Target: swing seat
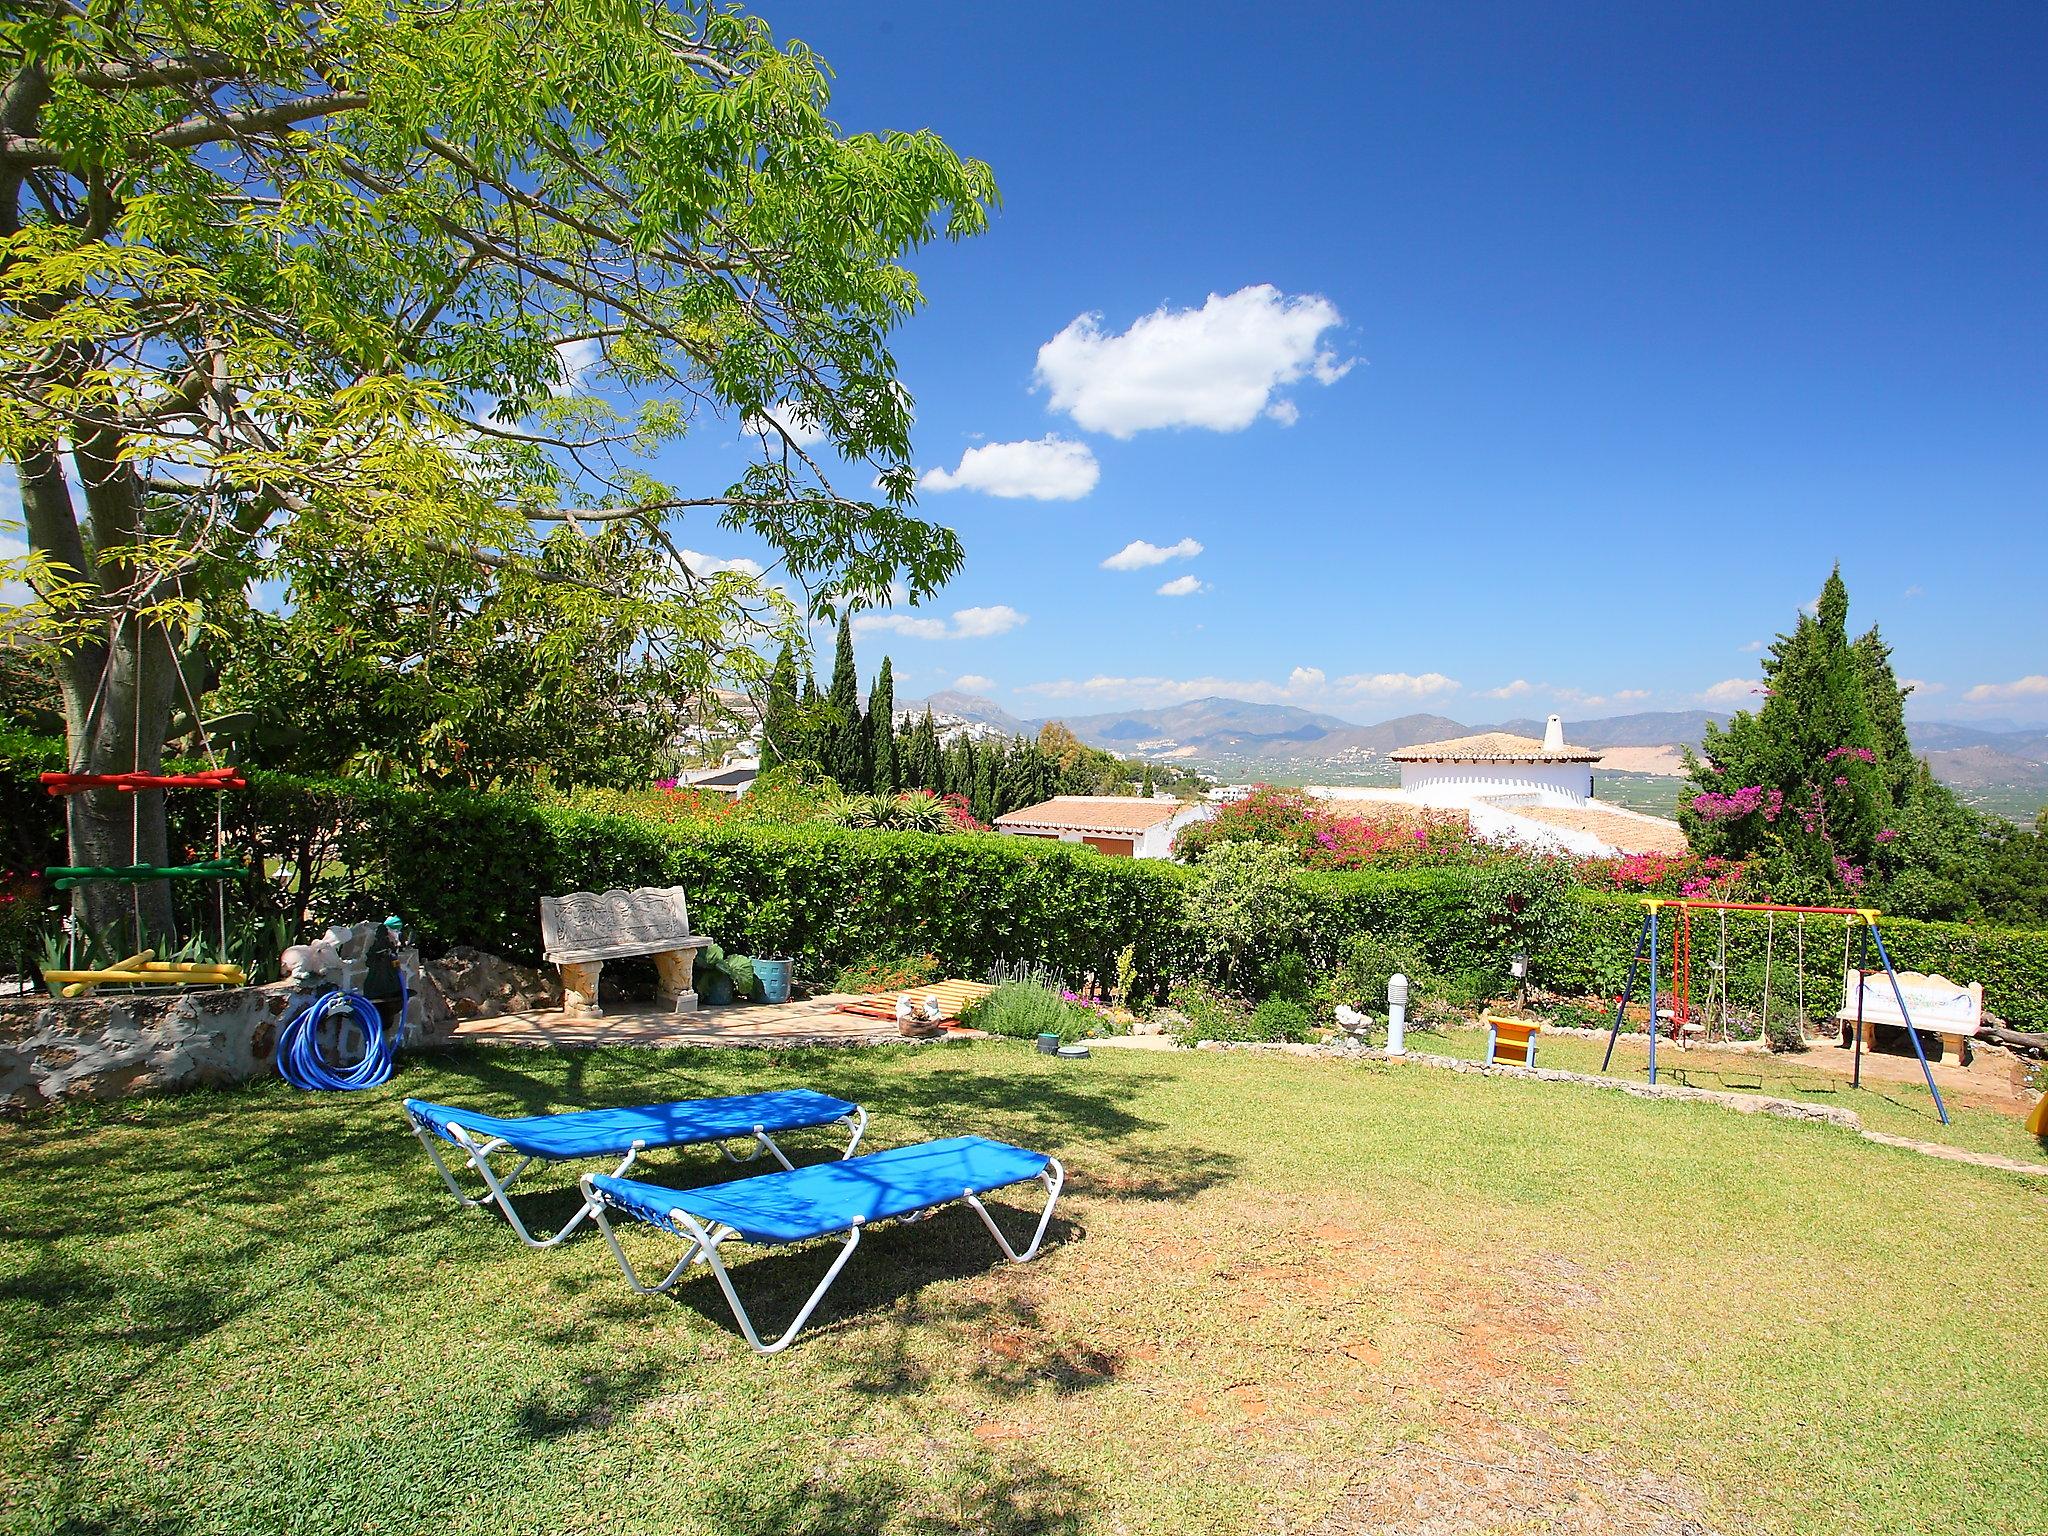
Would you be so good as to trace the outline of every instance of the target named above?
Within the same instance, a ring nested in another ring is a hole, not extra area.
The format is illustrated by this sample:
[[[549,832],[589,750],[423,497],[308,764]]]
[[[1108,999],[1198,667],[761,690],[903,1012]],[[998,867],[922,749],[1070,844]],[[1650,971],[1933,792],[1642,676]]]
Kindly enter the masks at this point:
[[[1516,1065],[1534,1068],[1536,1064],[1537,1037],[1542,1027],[1539,1021],[1524,1020],[1503,1016],[1485,1015],[1482,1020],[1488,1031],[1487,1065]]]

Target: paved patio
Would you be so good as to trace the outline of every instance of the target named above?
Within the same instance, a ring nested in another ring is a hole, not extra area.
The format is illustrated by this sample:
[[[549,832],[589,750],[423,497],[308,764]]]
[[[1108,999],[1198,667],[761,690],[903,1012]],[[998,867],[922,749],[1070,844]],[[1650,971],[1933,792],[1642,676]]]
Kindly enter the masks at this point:
[[[455,1032],[456,1041],[560,1049],[703,1046],[745,1047],[854,1046],[915,1043],[902,1036],[894,1022],[836,1011],[836,1004],[853,1000],[858,994],[829,994],[779,1005],[750,1004],[676,1014],[650,1005],[610,1007],[601,1019],[569,1019],[559,1011],[527,1011],[461,1022]],[[979,1038],[980,1032],[948,1025],[945,1036]]]

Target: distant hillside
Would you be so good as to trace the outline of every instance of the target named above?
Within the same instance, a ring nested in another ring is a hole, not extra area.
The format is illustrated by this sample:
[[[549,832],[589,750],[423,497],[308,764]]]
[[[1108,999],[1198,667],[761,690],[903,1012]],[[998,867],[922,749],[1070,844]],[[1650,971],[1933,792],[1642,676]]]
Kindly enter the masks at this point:
[[[1677,746],[1699,746],[1709,721],[1724,726],[1731,717],[1725,713],[1709,711],[1642,712],[1618,717],[1564,722],[1565,739],[1569,743],[1590,748]],[[1492,729],[1541,738],[1544,728],[1543,721],[1524,719],[1505,723]]]
[[[1173,706],[1057,717],[1086,744],[1127,756],[1204,768],[1226,778],[1316,782],[1319,772],[1346,782],[1393,782],[1388,754],[1413,745],[1492,730],[1541,738],[1544,722],[1526,718],[1473,726],[1437,714],[1413,714],[1367,726],[1298,707],[1213,697]],[[2048,732],[1997,722],[1990,726],[1912,721],[1909,735],[1936,775],[1983,808],[2030,819],[2033,807],[2048,802]],[[1660,777],[1683,772],[1679,748],[1700,746],[1708,722],[1726,725],[1729,714],[1694,709],[1565,721],[1566,741],[1589,748],[1616,750],[1605,772]],[[935,715],[973,724],[975,734],[1036,735],[1044,720],[1020,720],[986,698],[944,690],[900,707],[914,715],[930,705]]]
[[[949,716],[960,720],[992,726],[1006,735],[1036,735],[1037,723],[1020,720],[986,698],[953,690],[941,690],[921,699],[904,701],[897,706],[898,718],[908,714],[914,719],[928,708],[936,718]]]

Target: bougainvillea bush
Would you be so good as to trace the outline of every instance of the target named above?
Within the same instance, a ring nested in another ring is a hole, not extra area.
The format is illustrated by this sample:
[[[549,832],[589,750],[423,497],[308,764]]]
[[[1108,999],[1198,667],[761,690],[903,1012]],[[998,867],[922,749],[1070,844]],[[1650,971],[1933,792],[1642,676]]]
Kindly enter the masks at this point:
[[[1699,900],[1731,900],[1760,898],[1746,880],[1750,867],[1742,860],[1692,854],[1642,853],[1580,860],[1576,866],[1578,883],[1588,889],[1615,893],[1668,896]]]
[[[1178,834],[1174,847],[1175,858],[1194,864],[1210,849],[1228,842],[1263,842],[1292,849],[1300,866],[1319,869],[1353,869],[1376,865],[1431,865],[1473,863],[1486,856],[1483,847],[1474,840],[1464,817],[1453,812],[1426,811],[1391,803],[1372,814],[1347,813],[1301,789],[1261,784],[1241,799],[1221,805],[1213,816],[1192,824]]]

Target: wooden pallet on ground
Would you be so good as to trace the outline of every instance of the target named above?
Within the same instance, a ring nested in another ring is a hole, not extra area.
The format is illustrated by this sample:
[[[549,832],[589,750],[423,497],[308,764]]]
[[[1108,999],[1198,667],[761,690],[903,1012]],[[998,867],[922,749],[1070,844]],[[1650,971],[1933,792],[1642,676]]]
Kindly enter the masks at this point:
[[[896,1016],[896,999],[908,994],[920,1017],[927,997],[936,996],[944,1021],[957,1021],[963,1009],[995,990],[990,984],[954,979],[903,988],[896,992],[871,994],[836,1005],[836,1010],[893,1021]]]

